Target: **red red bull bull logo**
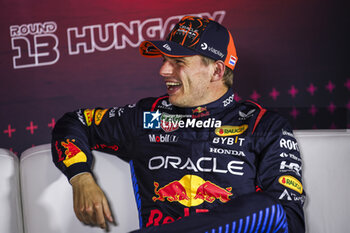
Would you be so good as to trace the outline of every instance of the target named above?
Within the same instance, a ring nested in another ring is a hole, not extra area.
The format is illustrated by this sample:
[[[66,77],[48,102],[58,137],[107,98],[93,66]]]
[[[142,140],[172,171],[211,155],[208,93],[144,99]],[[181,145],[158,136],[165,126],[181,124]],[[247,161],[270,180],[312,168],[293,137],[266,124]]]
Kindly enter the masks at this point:
[[[161,201],[178,202],[183,205],[189,207],[193,206],[197,206],[201,204],[205,201],[211,203],[217,200],[223,203],[229,202],[231,196],[233,196],[232,192],[232,187],[223,188],[209,181],[204,181],[201,177],[194,175],[186,175],[179,180],[174,181],[160,188],[158,183],[154,182],[156,196],[151,199],[154,201]]]
[[[192,118],[198,118],[202,117],[207,116],[210,114],[206,107],[198,107],[192,110]]]
[[[200,186],[199,186],[197,190],[196,195],[193,199],[200,199],[212,203],[217,199],[222,202],[225,203],[229,201],[231,196],[234,195],[230,192],[232,191],[232,187],[224,188],[222,188],[216,185],[209,181],[207,181]]]
[[[169,202],[184,200],[189,200],[189,198],[186,193],[186,191],[182,184],[178,181],[174,181],[163,187],[158,190],[159,184],[156,182],[154,182],[155,190],[155,194],[159,197],[153,197],[152,200],[155,201],[159,200],[161,201],[165,201],[165,197]]]
[[[75,141],[73,138],[71,141],[68,139],[67,138],[66,142],[61,142],[61,144],[65,149],[65,154],[66,156],[63,162],[66,166],[67,167],[71,166],[73,164],[81,162],[86,162],[87,160],[86,154],[82,152],[79,147],[78,147],[72,142],[76,142]]]

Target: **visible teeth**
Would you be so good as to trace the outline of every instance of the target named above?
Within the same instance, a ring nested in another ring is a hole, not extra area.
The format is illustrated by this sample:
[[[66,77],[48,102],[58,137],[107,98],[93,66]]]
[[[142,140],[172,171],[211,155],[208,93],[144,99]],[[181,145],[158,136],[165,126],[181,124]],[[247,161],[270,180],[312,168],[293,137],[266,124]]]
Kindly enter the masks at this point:
[[[168,87],[173,86],[177,86],[182,85],[180,83],[172,82],[167,82],[166,84]]]

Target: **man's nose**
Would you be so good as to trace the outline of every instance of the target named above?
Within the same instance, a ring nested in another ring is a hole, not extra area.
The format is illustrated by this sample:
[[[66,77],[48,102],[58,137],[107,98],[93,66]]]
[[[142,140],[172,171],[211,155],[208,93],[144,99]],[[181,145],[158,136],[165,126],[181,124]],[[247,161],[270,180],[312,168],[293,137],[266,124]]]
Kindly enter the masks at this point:
[[[173,71],[173,67],[171,63],[169,61],[165,60],[162,65],[159,71],[160,75],[164,77],[168,77],[172,75]]]

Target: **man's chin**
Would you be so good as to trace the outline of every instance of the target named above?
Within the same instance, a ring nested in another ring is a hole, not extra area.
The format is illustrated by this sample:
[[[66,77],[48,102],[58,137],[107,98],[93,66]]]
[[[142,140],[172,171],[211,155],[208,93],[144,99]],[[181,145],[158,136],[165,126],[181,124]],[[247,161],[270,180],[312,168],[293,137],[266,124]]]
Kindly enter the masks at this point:
[[[179,98],[174,95],[169,95],[169,102],[173,105],[179,107],[184,107],[186,106],[182,103],[183,102],[179,100]]]
[[[185,101],[185,100],[178,97],[173,96],[169,96],[169,102],[173,105],[177,107],[185,108],[189,108],[194,106],[190,105],[191,104],[187,102],[189,101]]]

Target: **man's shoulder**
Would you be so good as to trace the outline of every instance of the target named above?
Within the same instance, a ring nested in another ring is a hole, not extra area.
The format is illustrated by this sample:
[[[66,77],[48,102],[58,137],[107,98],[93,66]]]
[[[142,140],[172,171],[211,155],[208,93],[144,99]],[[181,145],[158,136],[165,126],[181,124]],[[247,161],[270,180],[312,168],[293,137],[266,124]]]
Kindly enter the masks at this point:
[[[244,101],[239,103],[241,108],[254,113],[256,115],[260,114],[265,116],[265,118],[269,118],[273,119],[282,118],[284,119],[284,115],[283,117],[276,109],[272,109],[261,104],[255,101],[250,100],[246,100]]]
[[[277,110],[266,107],[261,104],[254,101],[249,100],[245,100],[247,101],[240,102],[240,109],[239,114],[241,118],[248,117],[252,116],[251,117],[251,118],[255,123],[257,131],[258,129],[263,130],[273,130],[277,128],[281,127],[285,125],[289,125],[289,121],[282,115]]]
[[[170,107],[171,105],[168,100],[169,96],[167,95],[161,95],[163,96],[153,97],[147,97],[139,100],[138,102],[138,106],[143,109],[150,111],[155,111],[159,108],[163,108]]]

